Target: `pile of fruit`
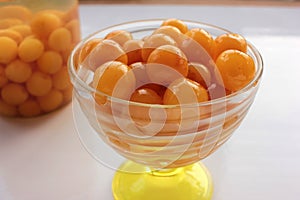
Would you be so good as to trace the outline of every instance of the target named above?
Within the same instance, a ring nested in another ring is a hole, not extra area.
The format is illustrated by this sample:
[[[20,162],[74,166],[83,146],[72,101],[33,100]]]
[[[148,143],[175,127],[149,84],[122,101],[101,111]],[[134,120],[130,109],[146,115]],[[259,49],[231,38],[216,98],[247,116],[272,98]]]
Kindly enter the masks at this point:
[[[33,12],[25,6],[14,5],[0,7],[0,114],[8,116],[17,116],[30,117],[35,116],[55,110],[71,100],[72,88],[69,78],[67,68],[67,64],[68,58],[72,49],[80,40],[80,28],[79,26],[77,6],[73,6],[70,10],[64,12],[59,10],[44,10],[37,12]]]
[[[203,29],[197,28],[189,28],[183,21],[176,19],[166,19],[152,34],[141,39],[134,38],[130,32],[123,30],[114,31],[108,34],[103,38],[99,38],[88,40],[79,51],[77,61],[94,72],[94,76],[92,86],[99,91],[108,95],[129,100],[136,102],[150,104],[162,104],[167,105],[184,104],[209,101],[235,92],[246,86],[254,77],[256,69],[254,62],[251,56],[247,54],[248,43],[241,35],[233,33],[228,33],[213,37],[210,33]],[[100,104],[106,103],[106,97],[97,93],[95,96],[96,101]],[[186,92],[190,89],[193,92]]]

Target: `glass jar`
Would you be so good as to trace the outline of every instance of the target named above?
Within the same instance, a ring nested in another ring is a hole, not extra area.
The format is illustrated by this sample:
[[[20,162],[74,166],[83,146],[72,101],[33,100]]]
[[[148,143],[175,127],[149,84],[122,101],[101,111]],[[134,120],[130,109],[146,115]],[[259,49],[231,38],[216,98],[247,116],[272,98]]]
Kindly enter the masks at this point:
[[[72,95],[72,86],[69,79],[67,68],[67,63],[69,55],[73,48],[81,39],[78,6],[77,0],[6,0],[0,2],[0,115],[15,117],[32,117],[41,115],[55,110],[70,102]]]

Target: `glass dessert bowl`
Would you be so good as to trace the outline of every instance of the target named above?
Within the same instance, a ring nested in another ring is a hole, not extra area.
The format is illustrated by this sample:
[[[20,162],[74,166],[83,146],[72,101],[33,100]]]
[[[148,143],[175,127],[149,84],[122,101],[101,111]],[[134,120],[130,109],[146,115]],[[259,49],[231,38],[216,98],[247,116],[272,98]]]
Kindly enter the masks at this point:
[[[193,90],[188,87],[183,87],[184,95],[177,94],[178,103],[172,105],[144,103],[132,101],[131,96],[135,90],[143,85],[153,84],[165,87],[170,87],[170,81],[160,81],[154,78],[146,79],[142,77],[144,72],[137,68],[130,68],[133,72],[115,85],[114,91],[110,94],[96,90],[101,82],[97,82],[97,88],[94,84],[97,71],[93,66],[97,61],[90,62],[80,61],[80,53],[89,42],[95,39],[102,38],[115,31],[122,30],[129,32],[136,38],[145,41],[145,36],[149,35],[164,23],[163,19],[132,22],[110,27],[93,34],[81,42],[73,51],[69,60],[69,72],[74,88],[74,115],[77,125],[85,123],[87,127],[92,127],[93,132],[78,128],[79,135],[84,146],[96,159],[107,166],[117,169],[112,185],[113,195],[116,200],[127,200],[154,199],[159,200],[168,199],[181,200],[185,199],[194,200],[206,200],[211,199],[213,191],[212,181],[208,171],[199,161],[210,155],[229,139],[233,132],[237,129],[249,110],[258,89],[263,69],[261,56],[254,46],[248,43],[247,48],[247,53],[253,60],[255,67],[255,73],[250,81],[240,89],[229,92],[211,81],[207,86],[209,101],[198,102]],[[186,55],[187,60],[194,58],[193,62],[201,62],[215,71],[215,63],[208,53],[203,53],[203,46],[192,43],[185,37],[175,37],[176,42]],[[190,21],[183,21],[190,29],[197,28],[204,29],[214,37],[230,32],[216,26]],[[164,66],[159,66],[159,70],[154,72],[155,77],[170,77],[174,76],[176,80],[185,80],[181,73]],[[126,158],[124,163],[119,166],[112,160]],[[192,100],[188,99],[188,104],[185,97],[191,94]],[[129,83],[140,81],[144,82],[134,85]],[[102,151],[105,145],[110,152]],[[154,66],[146,65],[146,70]]]

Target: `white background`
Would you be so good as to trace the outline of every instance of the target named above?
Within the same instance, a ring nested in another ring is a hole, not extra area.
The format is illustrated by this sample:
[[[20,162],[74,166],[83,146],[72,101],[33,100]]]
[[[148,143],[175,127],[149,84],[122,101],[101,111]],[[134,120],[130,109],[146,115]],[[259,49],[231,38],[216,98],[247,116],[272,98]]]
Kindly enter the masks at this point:
[[[155,18],[168,18],[172,17],[200,21],[217,25],[244,35],[249,40],[259,49],[263,57],[265,69],[261,86],[254,103],[243,123],[230,140],[215,153],[203,161],[210,171],[213,177],[215,189],[213,200],[280,200],[284,199],[293,200],[298,200],[300,196],[300,102],[300,7],[258,7],[226,6],[158,6],[146,6],[130,5],[126,6],[112,5],[80,5],[80,11],[83,37],[104,27],[128,21]],[[72,114],[72,103],[64,108],[48,115],[33,119],[12,119],[0,118],[0,200],[112,200],[111,189],[111,181],[114,171],[103,166],[91,157],[82,146],[77,135]]]

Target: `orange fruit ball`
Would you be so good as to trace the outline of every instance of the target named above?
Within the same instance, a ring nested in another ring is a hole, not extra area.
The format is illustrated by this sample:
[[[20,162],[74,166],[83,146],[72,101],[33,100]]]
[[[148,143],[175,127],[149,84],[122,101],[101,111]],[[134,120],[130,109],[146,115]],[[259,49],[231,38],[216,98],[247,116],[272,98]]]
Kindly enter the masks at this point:
[[[0,37],[4,36],[7,37],[11,38],[12,39],[18,44],[23,40],[23,36],[19,33],[18,32],[11,29],[2,29],[4,30],[0,30]]]
[[[31,76],[26,82],[26,87],[29,93],[34,96],[43,96],[47,94],[51,89],[53,84],[52,85],[52,81],[51,76],[46,74],[39,71],[34,71]]]
[[[59,52],[67,50],[70,47],[72,43],[72,36],[71,32],[66,28],[62,27],[54,30],[49,36],[48,40],[48,44],[50,47],[52,49]]]
[[[206,30],[198,28],[192,28],[194,29],[190,29],[187,33],[186,31],[185,35],[194,40],[203,48],[205,49],[207,53],[211,56],[213,51],[214,44],[214,40],[212,36]]]
[[[226,89],[227,89],[234,92],[239,90],[246,86],[254,77],[256,68],[253,60],[252,57],[245,53],[238,50],[226,50],[219,55],[216,61],[216,63],[218,71],[215,73],[219,73],[222,79],[222,80],[218,82],[222,83],[223,82]]]
[[[42,72],[50,74],[53,74],[59,71],[61,68],[63,64],[63,60],[62,55],[55,51],[46,51],[38,58],[37,63],[38,67]]]
[[[10,105],[6,103],[2,100],[0,98],[0,114],[5,116],[12,117],[16,116],[18,114],[16,106]]]
[[[37,36],[45,39],[56,29],[62,26],[62,23],[60,18],[56,15],[50,12],[43,12],[43,13],[35,15],[35,16],[31,21],[30,25],[33,33],[37,35]]]
[[[128,59],[128,65],[132,64],[133,63],[138,62],[142,60],[142,49],[144,42],[140,40],[135,40],[131,39],[133,40],[129,40],[123,44],[123,49],[127,55]]]
[[[189,63],[188,66],[189,68],[187,78],[188,78],[199,83],[201,85],[206,88],[211,85],[211,76],[210,72],[207,67],[201,64],[197,63]]]
[[[143,61],[147,61],[149,56],[154,49],[160,46],[166,45],[170,45],[177,46],[177,45],[174,39],[173,40],[170,36],[163,34],[155,34],[148,37],[144,40],[144,44],[142,50],[142,55]]]
[[[79,51],[79,61],[80,63],[84,62],[85,59],[91,52],[103,39],[99,38],[96,38],[92,39],[86,42],[83,46]]]
[[[10,105],[18,105],[24,102],[25,102],[29,95],[24,86],[19,84],[13,83],[8,83],[2,88],[1,92],[1,96],[4,102]]]
[[[150,82],[146,71],[146,64],[141,62],[136,62],[134,63],[129,66],[132,70],[135,76],[136,82],[136,86],[139,87]]]
[[[0,63],[5,64],[7,64],[13,60],[17,57],[18,47],[17,43],[12,39],[8,37],[4,36],[0,37]]]
[[[75,44],[71,44],[67,49],[61,52],[60,53],[63,60],[63,64],[67,65],[69,60],[70,55],[72,51],[76,45]],[[75,59],[75,56],[74,57]]]
[[[163,99],[163,104],[168,105],[179,105],[175,107],[166,108],[167,116],[167,122],[172,123],[179,124],[181,129],[182,128],[186,129],[195,128],[193,123],[199,119],[202,112],[202,108],[198,106],[198,110],[194,108],[196,107],[182,106],[188,104],[195,104],[200,102],[204,102],[209,100],[208,91],[198,83],[189,79],[185,78],[179,78],[170,84],[164,94]],[[183,117],[184,121],[180,122]]]
[[[123,63],[116,61],[111,61],[105,63],[96,69],[93,80],[92,86],[97,90],[107,95],[129,100],[130,96],[129,95],[134,91],[135,87],[135,82],[136,82],[134,74],[128,66]],[[106,98],[102,95],[96,94],[95,97],[97,102],[101,104],[103,104],[106,102]]]
[[[215,38],[214,56],[215,59],[224,51],[229,49],[238,50],[242,52],[247,53],[247,42],[245,39],[245,38],[238,34],[234,33],[228,33],[220,35],[219,36]]]
[[[25,38],[20,44],[18,50],[18,55],[20,58],[22,60],[26,62],[32,62],[36,60],[41,56],[44,51],[44,44],[39,40],[35,38]]]
[[[162,98],[154,91],[148,88],[142,88],[134,91],[134,92],[131,96],[130,101],[147,104],[162,104]],[[144,126],[148,124],[151,120],[150,112],[150,108],[145,106],[134,105],[130,105],[129,108],[131,118],[134,120],[137,125]],[[152,130],[149,134],[153,134]],[[143,132],[143,134],[148,134],[145,132]]]
[[[25,24],[19,24],[21,25],[17,25],[10,27],[10,29],[17,32],[24,38],[26,38],[26,37],[31,35],[32,34],[31,27],[29,25]]]
[[[17,83],[22,83],[27,81],[25,80],[28,80],[32,73],[32,69],[30,65],[31,64],[29,64],[18,59],[8,64],[5,70],[6,77],[10,80]]]
[[[5,70],[4,66],[0,65],[0,88],[1,88],[8,82],[8,78],[6,77]]]
[[[62,19],[64,22],[68,22],[74,19],[79,19],[78,4],[79,3],[74,3],[73,5],[67,12],[63,13]]]
[[[63,97],[63,104],[65,104],[71,101],[73,93],[73,87],[72,85],[70,86],[66,89],[62,91]]]
[[[42,10],[41,10],[35,13],[35,15],[40,15],[45,13],[49,13],[55,15],[61,19],[61,21],[65,13],[65,11],[63,11],[52,9],[44,9]],[[64,23],[64,21],[61,22]]]
[[[147,84],[146,84],[139,88],[139,89],[143,89],[147,88],[145,89],[150,89],[154,91],[162,98],[167,88],[165,86],[153,83],[149,83]]]
[[[164,45],[157,48],[150,54],[147,62],[147,66],[146,68],[149,79],[154,83],[160,84],[163,85],[167,84],[173,81],[181,76],[186,77],[188,73],[188,64],[187,59],[183,52],[177,47],[170,45]]]
[[[22,24],[23,23],[22,20],[21,20],[14,18],[8,18],[4,19],[0,19],[0,29],[7,29],[13,26]]]
[[[84,65],[88,68],[94,70],[103,64],[109,61],[118,61],[127,64],[128,60],[128,58],[126,54],[119,44],[115,41],[106,39],[101,42],[95,47],[93,49],[88,55],[85,60],[83,64]]]
[[[67,67],[62,67],[59,71],[54,74],[53,73],[52,79],[53,87],[60,90],[64,90],[71,86],[71,84],[69,76]]]
[[[2,6],[1,4],[0,11],[0,19],[11,18],[13,18],[21,20],[25,22],[29,21],[32,16],[32,14],[30,10],[27,7],[19,5],[12,5]]]
[[[23,103],[18,106],[18,110],[21,116],[28,117],[33,117],[41,114],[41,109],[37,101],[36,101],[32,99],[29,99],[27,100]]]
[[[79,42],[81,39],[80,23],[78,19],[74,19],[72,20],[65,25],[66,28],[71,32],[72,38],[72,42],[75,43]]]
[[[179,29],[181,33],[185,34],[188,30],[188,28],[186,24],[182,21],[174,18],[169,18],[171,19],[168,19],[164,21],[163,22],[161,26],[173,26]]]
[[[118,30],[111,32],[106,35],[104,39],[108,39],[113,40],[118,43],[118,44],[122,46],[128,41],[133,39],[131,33],[127,31],[123,30]]]
[[[55,89],[53,89],[45,95],[43,96],[37,97],[37,100],[39,104],[42,111],[49,112],[55,110],[62,105],[63,99],[63,94],[59,91]]]
[[[184,37],[184,34],[181,33],[179,29],[173,26],[162,26],[158,28],[153,32],[153,34],[151,35],[158,34],[164,34],[169,36],[175,41],[176,41],[177,44],[180,44],[182,41]]]
[[[131,96],[130,101],[142,103],[149,104],[162,104],[162,99],[154,90],[147,88],[142,88],[134,91],[134,92]]]

